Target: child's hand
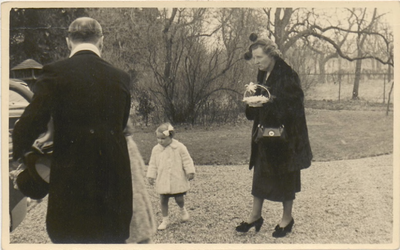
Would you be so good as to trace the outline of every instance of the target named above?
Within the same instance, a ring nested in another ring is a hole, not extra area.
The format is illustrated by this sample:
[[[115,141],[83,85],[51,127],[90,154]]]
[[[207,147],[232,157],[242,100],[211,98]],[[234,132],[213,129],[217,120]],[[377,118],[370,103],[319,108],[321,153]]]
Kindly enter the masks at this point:
[[[155,181],[155,178],[148,177],[148,182],[151,184],[149,185],[154,185]]]
[[[186,176],[188,180],[192,180],[194,177],[194,173],[190,173],[186,175]]]

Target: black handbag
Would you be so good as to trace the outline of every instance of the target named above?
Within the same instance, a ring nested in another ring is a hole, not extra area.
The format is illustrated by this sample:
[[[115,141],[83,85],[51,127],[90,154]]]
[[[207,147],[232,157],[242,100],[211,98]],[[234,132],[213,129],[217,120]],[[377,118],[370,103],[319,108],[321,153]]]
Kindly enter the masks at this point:
[[[280,125],[282,126],[276,128],[270,127],[263,127],[263,126],[259,124],[256,129],[254,136],[254,141],[257,143],[260,139],[265,138],[274,138],[272,137],[279,138],[283,138],[285,137],[284,130],[284,125]]]

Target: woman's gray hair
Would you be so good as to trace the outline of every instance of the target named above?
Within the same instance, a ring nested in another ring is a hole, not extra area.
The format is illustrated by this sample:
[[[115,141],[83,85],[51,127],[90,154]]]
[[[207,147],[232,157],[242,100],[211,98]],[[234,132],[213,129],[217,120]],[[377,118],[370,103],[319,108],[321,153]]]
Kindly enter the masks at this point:
[[[250,36],[250,40],[255,41],[249,46],[249,50],[245,55],[245,59],[249,61],[252,57],[252,51],[258,48],[262,48],[263,52],[268,55],[276,59],[278,58],[282,58],[282,54],[280,50],[278,48],[277,44],[271,40],[267,38],[263,38],[257,39],[257,37],[254,33]]]

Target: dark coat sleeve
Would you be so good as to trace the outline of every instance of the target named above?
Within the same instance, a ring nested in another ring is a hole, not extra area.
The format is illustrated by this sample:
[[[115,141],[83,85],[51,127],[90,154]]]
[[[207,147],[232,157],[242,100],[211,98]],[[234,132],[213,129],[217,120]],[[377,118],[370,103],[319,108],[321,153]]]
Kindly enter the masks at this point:
[[[125,73],[125,76],[123,81],[123,85],[125,92],[126,90],[125,104],[124,119],[122,125],[123,123],[123,130],[126,128],[130,113],[131,103],[131,97],[129,89],[130,81],[130,77],[129,75]]]
[[[245,114],[247,119],[250,120],[254,120],[258,112],[258,108],[252,107],[251,107],[248,105],[246,105]]]
[[[30,151],[32,144],[39,136],[39,135],[47,130],[47,125],[50,120],[52,103],[52,95],[53,87],[51,81],[53,77],[53,73],[50,67],[44,66],[42,76],[35,85],[34,94],[32,101],[26,108],[24,112],[14,127],[12,136],[13,144],[13,159],[16,160],[20,159],[26,152]]]
[[[282,71],[281,75],[276,81],[274,85],[274,90],[272,93],[272,100],[269,102],[263,105],[263,111],[260,112],[260,121],[268,120],[271,116],[275,121],[276,125],[284,125],[286,126],[292,124],[293,120],[295,120],[295,117],[304,116],[304,112],[303,103],[304,95],[300,85],[300,81],[298,76],[295,72],[291,71]]]
[[[259,115],[260,122],[267,121],[267,127],[269,122],[272,119],[277,126],[290,122],[291,117],[305,115],[298,112],[301,110],[304,95],[300,85],[300,80],[297,73],[287,68],[278,67],[276,70],[272,80],[273,84],[271,91],[272,96],[270,101],[264,104],[262,108],[255,108],[247,105],[245,110],[246,118],[249,120],[255,120]],[[265,94],[265,90],[257,89],[255,95]],[[258,81],[261,85],[263,76],[259,72]]]

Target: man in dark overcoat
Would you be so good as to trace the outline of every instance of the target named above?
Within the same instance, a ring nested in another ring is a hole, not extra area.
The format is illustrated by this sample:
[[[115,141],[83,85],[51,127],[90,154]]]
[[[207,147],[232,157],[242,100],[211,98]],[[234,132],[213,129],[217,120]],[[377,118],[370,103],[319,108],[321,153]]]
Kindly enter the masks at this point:
[[[42,75],[34,87],[34,97],[13,130],[13,156],[15,160],[21,160],[36,138],[46,130],[52,116],[54,124],[54,147],[51,168],[46,225],[50,239],[55,243],[124,243],[129,236],[129,227],[132,215],[132,188],[129,158],[126,141],[123,132],[128,120],[130,108],[130,95],[129,90],[130,78],[128,74],[112,66],[100,57],[103,44],[102,26],[93,18],[81,17],[72,22],[68,31],[67,43],[71,53],[70,58],[44,66]]]

